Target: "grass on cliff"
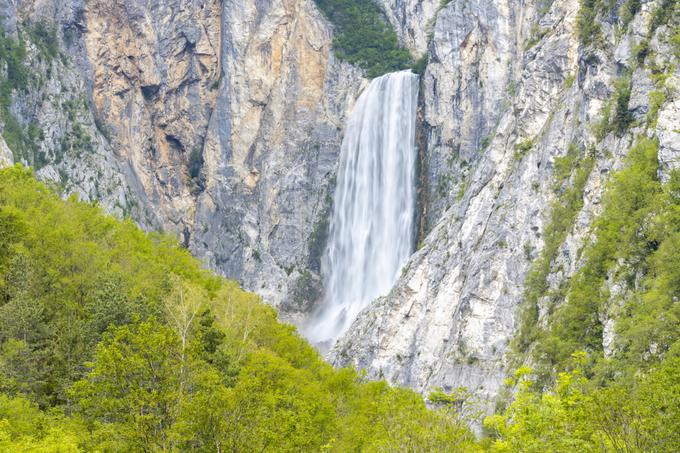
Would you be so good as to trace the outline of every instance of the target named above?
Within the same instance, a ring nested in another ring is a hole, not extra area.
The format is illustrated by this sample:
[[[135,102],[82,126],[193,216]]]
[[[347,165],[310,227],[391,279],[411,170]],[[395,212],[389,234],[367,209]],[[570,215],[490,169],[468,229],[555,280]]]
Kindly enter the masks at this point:
[[[551,290],[546,283],[547,276],[554,270],[557,247],[563,242],[581,206],[584,183],[592,168],[592,157],[579,158],[575,146],[556,165],[556,190],[561,191],[543,235],[546,242],[544,252],[534,264],[527,278],[524,310],[516,347],[528,351],[533,369],[521,367],[507,384],[518,393],[503,415],[494,415],[485,420],[487,435],[499,438],[493,445],[503,451],[678,451],[680,447],[680,307],[680,171],[673,171],[665,184],[658,179],[658,144],[655,139],[641,138],[629,151],[623,169],[612,175],[603,198],[603,212],[592,224],[592,241],[582,253],[580,269],[560,287]],[[538,320],[538,302],[544,305],[545,319]],[[563,183],[570,173],[573,182],[565,188]]]
[[[563,369],[567,366],[573,353],[583,349],[589,353],[588,373],[603,380],[625,373],[632,373],[654,364],[668,356],[680,353],[680,310],[674,298],[680,293],[680,276],[677,264],[680,260],[680,172],[673,172],[668,183],[664,185],[658,179],[657,142],[650,139],[641,139],[629,152],[625,168],[613,176],[604,199],[604,212],[593,224],[594,241],[584,252],[585,263],[566,287],[564,302],[552,312],[548,328],[537,343],[536,359],[545,365],[546,370]],[[608,318],[617,318],[615,344],[611,345],[612,351],[606,358],[603,350],[605,322]]]

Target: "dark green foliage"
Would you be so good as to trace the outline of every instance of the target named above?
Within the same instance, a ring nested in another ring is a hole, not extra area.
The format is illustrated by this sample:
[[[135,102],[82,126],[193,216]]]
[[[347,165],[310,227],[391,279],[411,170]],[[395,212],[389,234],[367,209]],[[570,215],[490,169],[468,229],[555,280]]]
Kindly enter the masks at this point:
[[[617,80],[615,87],[614,100],[615,104],[615,114],[613,120],[613,128],[617,133],[622,134],[626,131],[632,119],[632,115],[629,110],[629,104],[631,92],[631,82],[629,77],[622,77]]]
[[[641,5],[641,0],[627,0],[622,6],[619,14],[622,28],[625,29],[636,14],[640,11]]]
[[[7,35],[4,30],[0,30],[0,58],[7,66],[7,79],[2,83],[0,92],[3,104],[10,102],[8,98],[12,89],[24,89],[28,81],[28,71],[24,64],[24,60],[26,57],[26,50],[23,42],[18,41]]]
[[[585,46],[592,44],[597,40],[600,33],[600,29],[596,20],[597,13],[600,6],[599,0],[581,0],[579,12],[577,18],[577,35],[581,44]]]
[[[646,39],[641,40],[633,49],[633,53],[636,58],[636,60],[639,65],[644,64],[644,62],[649,53],[649,41]]]
[[[425,71],[428,64],[429,55],[426,53],[416,60],[416,61],[412,68],[413,72],[420,75],[424,74]]]
[[[56,26],[44,20],[31,24],[27,28],[28,36],[31,41],[38,49],[42,56],[48,59],[56,59],[59,55],[59,43]]]
[[[335,27],[334,48],[337,56],[364,69],[369,78],[377,77],[386,73],[410,68],[413,63],[409,52],[399,44],[396,33],[389,25],[377,4],[371,1],[359,0],[314,0],[324,14]]]
[[[615,132],[620,136],[628,130],[633,118],[629,108],[629,104],[631,92],[631,80],[629,74],[624,74],[617,79],[614,84],[614,91],[609,99],[603,107],[600,120],[593,125],[593,131],[598,141],[602,140],[611,132]]]
[[[189,160],[188,165],[189,169],[189,173],[192,179],[198,179],[204,164],[203,151],[201,147],[195,147],[191,152],[189,156]]]

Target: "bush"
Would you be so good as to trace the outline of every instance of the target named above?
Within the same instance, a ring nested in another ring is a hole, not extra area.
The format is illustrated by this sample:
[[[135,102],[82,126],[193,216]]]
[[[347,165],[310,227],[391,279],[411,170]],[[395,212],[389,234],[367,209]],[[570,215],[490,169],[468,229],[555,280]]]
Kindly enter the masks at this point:
[[[590,45],[596,41],[600,32],[596,19],[599,4],[598,0],[581,0],[579,12],[577,18],[576,29],[579,42],[584,46]]]
[[[543,231],[544,247],[540,255],[532,265],[526,278],[523,305],[520,317],[520,326],[516,342],[516,346],[521,350],[525,350],[535,341],[539,338],[538,317],[538,304],[540,299],[548,294],[547,278],[550,273],[552,264],[557,255],[560,247],[573,227],[574,220],[583,206],[583,192],[587,181],[595,162],[592,152],[584,153],[574,145],[570,145],[566,155],[555,160],[554,181],[553,187],[558,193],[558,198],[551,206],[550,217]],[[565,187],[571,177],[573,183]]]
[[[627,129],[632,120],[632,115],[629,110],[629,104],[631,92],[631,83],[630,78],[625,76],[618,79],[615,84],[615,91],[614,95],[615,109],[614,121],[613,126],[615,131],[620,134],[623,134]]]
[[[678,207],[663,190],[657,178],[657,142],[642,138],[629,152],[626,168],[613,176],[604,199],[604,212],[594,223],[595,240],[584,252],[585,263],[568,284],[562,303],[552,314],[547,334],[538,344],[536,350],[537,362],[546,364],[550,369],[564,370],[571,354],[578,350],[585,349],[591,360],[590,372],[597,368],[603,359],[602,321],[610,296],[606,282],[612,278],[611,271],[616,270],[615,278],[622,283],[632,285],[631,289],[640,288],[641,294],[629,296],[633,308],[649,290],[650,286],[634,282],[650,268],[650,259],[656,255],[666,241],[674,237],[671,233],[678,230]],[[627,328],[618,332],[622,339],[627,338],[636,329]],[[641,336],[641,344],[651,345],[650,336]],[[659,310],[655,315],[656,321],[663,323],[663,311]],[[638,366],[643,365],[641,352],[632,363]],[[640,325],[642,318],[636,316],[631,325]],[[656,279],[658,275],[649,274],[649,278]],[[620,326],[627,323],[625,315]],[[678,327],[677,318],[671,324]]]
[[[424,74],[425,71],[428,64],[428,61],[429,57],[427,53],[425,53],[415,62],[412,68],[413,72],[420,75]]]

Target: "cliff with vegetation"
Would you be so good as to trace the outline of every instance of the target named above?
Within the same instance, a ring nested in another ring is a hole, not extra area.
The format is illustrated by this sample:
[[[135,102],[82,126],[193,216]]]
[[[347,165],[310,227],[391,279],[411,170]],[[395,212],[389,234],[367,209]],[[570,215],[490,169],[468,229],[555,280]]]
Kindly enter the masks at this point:
[[[676,450],[680,402],[678,369],[680,226],[680,6],[677,0],[468,0],[318,0],[109,2],[0,0],[0,166],[29,165],[42,187],[23,169],[4,170],[0,180],[0,341],[1,355],[0,444],[37,448],[57,441],[86,450],[203,449],[262,450],[387,450],[412,446],[435,450],[486,448],[504,451]],[[416,130],[419,161],[418,245],[391,292],[370,304],[326,357],[332,364],[366,370],[359,377],[348,370],[334,371],[290,329],[274,319],[300,323],[323,301],[322,267],[340,147],[348,115],[370,77],[410,68],[421,75]],[[186,248],[214,273],[236,280],[278,311],[269,310],[235,284],[204,271],[181,247]],[[429,397],[430,413],[414,394],[364,380],[383,380]],[[71,194],[127,222],[122,224],[71,198]],[[149,349],[161,365],[147,369],[140,351]],[[486,438],[475,445],[463,423],[471,425]],[[123,369],[133,369],[133,384],[119,380]]]
[[[344,119],[364,81],[360,70],[333,56],[331,26],[312,2],[304,0],[264,2],[164,2],[157,7],[136,2],[5,2],[1,8],[4,70],[2,134],[15,161],[33,166],[39,178],[62,186],[64,194],[77,193],[82,199],[99,201],[108,211],[133,218],[144,228],[171,232],[215,270],[240,281],[291,316],[306,309],[320,290],[318,265],[329,207],[328,191],[337,161]]]
[[[557,0],[543,3],[487,2],[448,2],[429,23],[423,15],[412,19],[407,28],[430,23],[428,63],[421,80],[420,123],[423,191],[421,207],[424,223],[422,241],[390,294],[372,304],[337,345],[330,358],[337,364],[353,364],[378,377],[423,391],[464,385],[489,402],[508,390],[504,380],[512,370],[525,363],[538,371],[540,383],[550,389],[559,373],[569,369],[571,353],[587,352],[587,377],[600,382],[627,378],[627,373],[652,368],[672,354],[677,337],[674,297],[679,293],[668,268],[657,261],[671,250],[678,224],[674,214],[673,182],[680,142],[678,127],[680,16],[677,1],[614,4]],[[672,286],[655,289],[660,280]]]

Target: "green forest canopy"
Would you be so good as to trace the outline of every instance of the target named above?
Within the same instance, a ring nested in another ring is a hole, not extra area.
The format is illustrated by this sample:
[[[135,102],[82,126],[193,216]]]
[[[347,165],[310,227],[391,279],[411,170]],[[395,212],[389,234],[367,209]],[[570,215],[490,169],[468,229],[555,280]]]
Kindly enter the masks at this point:
[[[420,395],[379,382],[367,382],[351,369],[334,370],[289,326],[277,322],[275,311],[233,282],[212,275],[171,238],[157,233],[145,234],[130,221],[121,222],[72,197],[65,201],[34,179],[31,171],[18,166],[0,171],[0,451],[186,451],[384,451],[410,447],[441,451],[474,441],[469,430],[446,410],[428,411]]]
[[[647,335],[660,332],[671,341],[657,357],[641,357],[637,346],[614,362],[621,378],[603,378],[599,371],[608,362],[596,351],[575,351],[561,362],[552,384],[523,366],[507,384],[518,392],[511,405],[484,419],[484,436],[476,440],[466,425],[479,419],[473,401],[463,388],[448,395],[439,391],[430,395],[431,411],[417,393],[378,382],[369,382],[350,369],[332,369],[291,327],[277,322],[275,311],[233,282],[214,276],[167,235],[142,233],[131,221],[121,222],[72,197],[66,201],[35,180],[31,171],[18,166],[0,171],[0,450],[5,451],[446,451],[600,451],[605,450],[678,451],[680,446],[680,359],[678,354],[676,302],[663,294],[678,294],[678,217],[677,173],[667,185],[635,184],[655,195],[649,209],[656,211],[653,233],[658,243],[646,257],[655,270],[639,296],[651,303],[643,310],[632,308],[620,328]],[[610,212],[618,206],[625,210],[638,206],[619,199],[622,188],[638,178],[657,178],[646,167],[655,155],[655,143],[644,142],[631,152],[628,167],[613,177],[602,222],[643,218]],[[623,334],[621,342],[642,341],[642,337]],[[569,349],[574,349],[568,335],[559,334]],[[560,316],[574,316],[569,304]],[[641,200],[634,190],[627,199]],[[599,257],[599,245],[588,256]],[[632,241],[630,251],[640,251]]]

